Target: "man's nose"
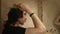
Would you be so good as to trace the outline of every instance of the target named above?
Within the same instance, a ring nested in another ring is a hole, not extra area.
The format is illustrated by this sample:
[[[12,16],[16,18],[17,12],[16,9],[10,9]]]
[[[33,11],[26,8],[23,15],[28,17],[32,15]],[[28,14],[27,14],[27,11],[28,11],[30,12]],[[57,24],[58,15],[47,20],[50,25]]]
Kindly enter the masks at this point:
[[[27,20],[27,18],[24,19]]]

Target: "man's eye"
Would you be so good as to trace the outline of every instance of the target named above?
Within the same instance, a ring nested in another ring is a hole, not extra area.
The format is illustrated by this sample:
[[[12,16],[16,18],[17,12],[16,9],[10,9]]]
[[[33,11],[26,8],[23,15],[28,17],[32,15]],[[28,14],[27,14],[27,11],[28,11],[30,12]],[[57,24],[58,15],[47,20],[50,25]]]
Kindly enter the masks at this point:
[[[60,18],[58,21],[60,22]]]
[[[23,14],[26,15],[26,13]]]

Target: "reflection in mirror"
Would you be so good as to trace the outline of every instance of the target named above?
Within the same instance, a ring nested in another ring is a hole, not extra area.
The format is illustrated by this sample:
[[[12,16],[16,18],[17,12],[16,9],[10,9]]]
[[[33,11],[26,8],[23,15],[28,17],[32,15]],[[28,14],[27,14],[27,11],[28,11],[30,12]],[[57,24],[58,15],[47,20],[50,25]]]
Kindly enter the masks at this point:
[[[57,16],[56,17],[54,20],[54,23],[53,23],[56,29],[58,30],[59,34],[60,34],[60,14]]]

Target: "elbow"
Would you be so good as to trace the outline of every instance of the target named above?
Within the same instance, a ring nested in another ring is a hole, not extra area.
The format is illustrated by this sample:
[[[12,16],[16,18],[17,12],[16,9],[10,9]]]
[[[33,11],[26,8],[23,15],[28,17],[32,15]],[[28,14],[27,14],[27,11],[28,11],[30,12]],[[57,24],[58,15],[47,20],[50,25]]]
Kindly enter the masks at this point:
[[[44,32],[47,32],[46,27],[42,28],[43,33]]]
[[[46,28],[43,28],[40,30],[41,34],[43,34],[47,32]]]
[[[44,28],[41,32],[42,34],[43,32],[43,34],[47,32],[46,28]]]
[[[40,30],[39,33],[42,34],[46,34],[47,31],[44,29],[42,30]]]
[[[46,33],[48,31],[45,29],[43,29],[42,33]]]

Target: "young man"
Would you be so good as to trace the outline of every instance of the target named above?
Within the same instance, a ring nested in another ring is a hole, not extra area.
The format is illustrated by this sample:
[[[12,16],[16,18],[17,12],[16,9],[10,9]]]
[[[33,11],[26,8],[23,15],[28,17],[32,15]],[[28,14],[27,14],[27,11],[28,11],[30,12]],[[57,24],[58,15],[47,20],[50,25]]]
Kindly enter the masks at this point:
[[[29,8],[23,3],[19,3],[21,4],[17,4],[13,5],[15,6],[15,8],[11,8],[10,12],[8,14],[8,19],[5,25],[5,27],[2,33],[5,34],[42,34],[46,32],[46,27],[45,26],[41,21],[36,14],[32,12],[30,8]],[[22,24],[23,26],[26,20],[26,13],[28,13],[32,19],[34,24],[34,28],[24,28],[23,29]]]

